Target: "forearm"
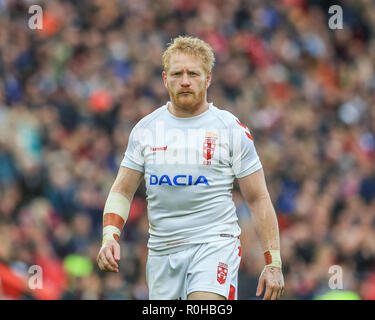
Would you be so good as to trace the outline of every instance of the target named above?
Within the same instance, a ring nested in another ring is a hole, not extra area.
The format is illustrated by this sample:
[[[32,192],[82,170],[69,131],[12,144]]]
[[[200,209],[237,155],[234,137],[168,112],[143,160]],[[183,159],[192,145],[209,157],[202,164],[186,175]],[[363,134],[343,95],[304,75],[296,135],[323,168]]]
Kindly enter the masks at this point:
[[[110,190],[109,194],[114,193],[118,193],[125,197],[131,202],[133,198],[135,190],[133,188],[129,188],[129,183],[126,183],[127,175],[125,171],[120,168],[119,172]]]
[[[261,243],[261,245],[265,254],[266,264],[268,264],[269,257],[267,257],[271,252],[272,256],[275,252],[279,256],[280,244],[278,223],[274,209],[269,195],[264,195],[248,203],[249,208],[252,213],[255,229]]]
[[[117,176],[112,186],[106,201],[103,212],[103,243],[108,240],[118,240],[129,215],[130,207],[134,194],[140,182],[141,174],[125,168],[120,168]]]
[[[118,241],[129,214],[131,203],[122,193],[111,191],[108,196],[105,205],[103,212],[103,243],[108,240],[114,240]]]

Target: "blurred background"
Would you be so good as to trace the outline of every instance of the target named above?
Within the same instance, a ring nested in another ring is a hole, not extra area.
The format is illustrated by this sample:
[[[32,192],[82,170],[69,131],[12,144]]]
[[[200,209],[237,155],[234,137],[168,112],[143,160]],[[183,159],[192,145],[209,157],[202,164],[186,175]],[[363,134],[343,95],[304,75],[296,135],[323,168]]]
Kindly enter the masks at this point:
[[[148,225],[144,183],[137,192],[121,240],[122,253],[119,273],[100,273],[95,261],[101,243],[102,209],[126,148],[130,131],[137,122],[169,99],[161,77],[162,67],[161,56],[171,38],[183,34],[195,35],[207,41],[214,49],[217,61],[213,71],[213,81],[208,93],[208,100],[234,114],[250,128],[265,171],[268,187],[279,221],[284,274],[286,286],[284,299],[319,299],[330,298],[375,299],[375,2],[370,0],[329,1],[325,0],[225,1],[201,0],[188,1],[182,0],[70,0],[31,1],[0,0],[0,299],[148,299],[148,291],[145,279],[145,265],[147,258]],[[252,217],[235,184],[233,195],[242,232],[242,261],[239,274],[239,299],[255,299],[257,281],[264,264],[263,254],[252,223]],[[37,3],[44,9],[43,30],[28,29],[28,7]],[[343,7],[344,23],[342,31],[328,29],[329,7],[334,4]],[[329,268],[334,265],[341,266],[343,290],[333,291],[329,287]],[[29,290],[31,265],[40,265],[43,271],[43,289]]]

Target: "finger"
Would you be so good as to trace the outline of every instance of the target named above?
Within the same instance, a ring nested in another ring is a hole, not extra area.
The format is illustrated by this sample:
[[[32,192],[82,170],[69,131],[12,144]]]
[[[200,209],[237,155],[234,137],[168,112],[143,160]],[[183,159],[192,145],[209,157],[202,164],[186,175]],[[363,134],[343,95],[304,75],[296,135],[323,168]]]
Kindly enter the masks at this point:
[[[281,290],[280,297],[284,295],[284,285]]]
[[[270,283],[266,283],[266,289],[263,300],[270,300],[273,292],[273,288],[268,284]]]
[[[283,291],[283,287],[282,282],[279,286],[278,290],[278,294],[277,299],[280,299],[282,295]]]
[[[115,271],[115,270],[110,264],[106,258],[106,257],[104,253],[102,253],[101,258],[101,259],[103,266],[103,270],[106,271]]]
[[[257,289],[256,294],[256,296],[260,296],[262,293],[264,289],[264,281],[265,281],[263,277],[262,276],[259,280]]]
[[[99,267],[99,269],[103,271],[104,270],[104,266],[101,260],[101,259],[98,258],[97,262]]]
[[[106,248],[105,251],[105,256],[107,260],[112,267],[116,269],[118,268],[118,265],[113,256],[111,248]]]
[[[106,267],[105,268],[106,261],[105,257],[103,253],[104,252],[100,252],[98,259],[98,264],[101,270],[105,271]]]
[[[282,295],[282,290],[284,289],[280,288],[278,291],[277,300],[279,300],[280,299]]]
[[[274,288],[272,292],[272,294],[270,300],[277,300],[279,292],[280,291],[276,288]]]
[[[106,269],[105,263],[107,263],[103,261],[102,257],[99,257],[98,260],[98,265],[100,269],[100,270],[104,271],[108,271]]]
[[[113,251],[114,259],[118,261],[120,260],[120,246],[116,245],[113,246]]]

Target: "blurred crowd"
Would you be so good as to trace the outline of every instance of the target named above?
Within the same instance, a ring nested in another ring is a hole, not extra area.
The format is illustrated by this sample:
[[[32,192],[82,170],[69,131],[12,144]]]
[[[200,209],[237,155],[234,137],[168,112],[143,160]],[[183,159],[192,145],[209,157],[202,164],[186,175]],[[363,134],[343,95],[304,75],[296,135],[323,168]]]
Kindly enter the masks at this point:
[[[163,85],[161,55],[171,38],[183,34],[195,35],[208,42],[214,49],[216,60],[208,100],[220,108],[230,111],[250,128],[264,168],[268,187],[279,220],[286,299],[318,299],[331,292],[332,277],[342,273],[342,292],[350,293],[353,299],[375,299],[375,3],[370,0],[329,1],[325,0],[225,0],[136,0],[58,0],[42,1],[0,0],[0,299],[148,299],[148,291],[145,276],[147,253],[148,225],[144,183],[137,191],[121,239],[120,273],[100,272],[95,261],[101,244],[102,210],[126,148],[130,131],[139,120],[170,99]],[[241,238],[243,255],[239,275],[239,299],[255,299],[257,281],[264,264],[263,253],[252,222],[252,217],[235,183],[233,195],[242,232]],[[28,6],[38,3],[44,9],[43,30],[28,29]],[[334,4],[342,6],[344,20],[343,29],[329,29],[329,7]],[[33,280],[32,265],[41,266],[43,273],[43,289],[29,289]]]

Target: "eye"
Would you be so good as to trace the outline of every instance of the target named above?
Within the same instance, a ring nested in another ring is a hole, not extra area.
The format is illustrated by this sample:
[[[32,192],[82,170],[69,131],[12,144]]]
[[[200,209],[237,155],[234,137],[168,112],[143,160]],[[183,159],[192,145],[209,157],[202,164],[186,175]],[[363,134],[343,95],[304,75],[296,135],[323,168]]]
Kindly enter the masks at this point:
[[[183,73],[179,72],[173,72],[172,75],[177,76],[181,75]]]

